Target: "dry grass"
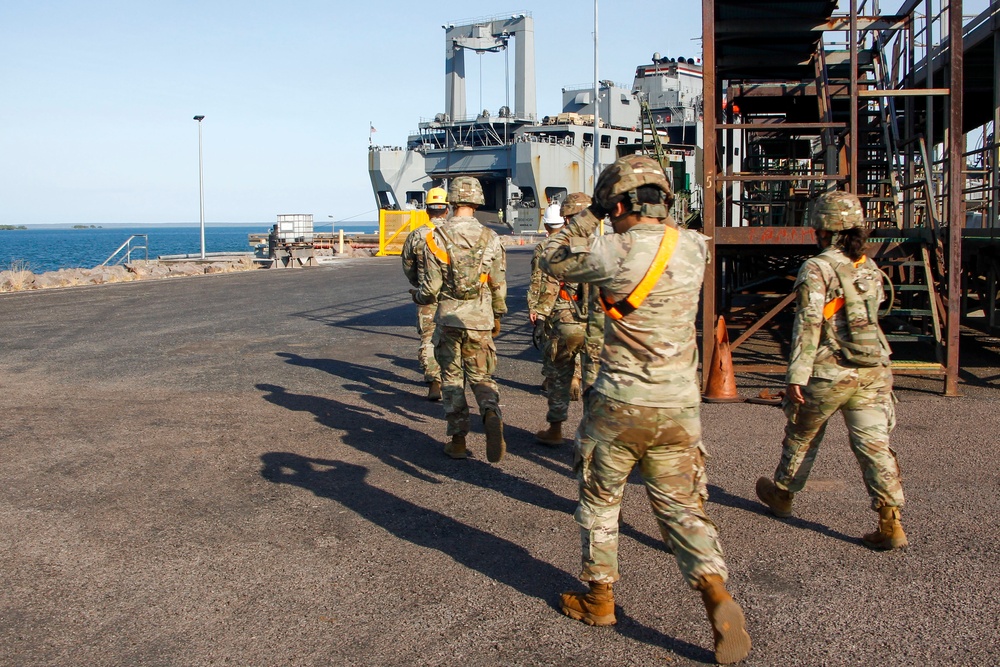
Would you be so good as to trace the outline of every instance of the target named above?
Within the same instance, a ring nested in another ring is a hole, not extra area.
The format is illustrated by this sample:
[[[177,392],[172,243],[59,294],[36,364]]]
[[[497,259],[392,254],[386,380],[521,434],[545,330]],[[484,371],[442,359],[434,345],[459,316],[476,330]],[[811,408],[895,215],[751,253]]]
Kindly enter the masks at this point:
[[[25,260],[12,260],[6,272],[6,280],[0,281],[0,291],[22,291],[27,285],[29,280],[33,274],[30,270],[28,264]]]

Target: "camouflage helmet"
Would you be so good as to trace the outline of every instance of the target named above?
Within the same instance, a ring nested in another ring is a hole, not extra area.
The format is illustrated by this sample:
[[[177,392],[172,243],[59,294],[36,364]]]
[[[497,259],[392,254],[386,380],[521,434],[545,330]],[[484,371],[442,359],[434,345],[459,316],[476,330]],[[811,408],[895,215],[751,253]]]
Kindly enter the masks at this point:
[[[480,206],[485,204],[484,196],[481,184],[477,178],[468,176],[460,176],[453,179],[450,185],[448,198],[450,203],[454,205],[459,205],[463,204],[467,205]]]
[[[566,218],[574,216],[590,206],[592,201],[591,197],[581,192],[569,194],[563,202],[560,209],[560,215]]]
[[[669,182],[663,170],[655,159],[648,156],[634,154],[620,158],[602,171],[595,187],[595,198],[600,206],[607,210],[612,210],[617,202],[622,201],[621,195],[627,195],[626,206],[630,213],[662,219],[668,217],[668,208],[673,202],[674,196]],[[635,190],[644,185],[655,186],[663,192],[662,204],[639,203]]]
[[[814,229],[835,232],[839,232],[864,226],[865,217],[864,210],[858,197],[851,193],[840,191],[822,193],[813,203],[811,211],[811,225]]]

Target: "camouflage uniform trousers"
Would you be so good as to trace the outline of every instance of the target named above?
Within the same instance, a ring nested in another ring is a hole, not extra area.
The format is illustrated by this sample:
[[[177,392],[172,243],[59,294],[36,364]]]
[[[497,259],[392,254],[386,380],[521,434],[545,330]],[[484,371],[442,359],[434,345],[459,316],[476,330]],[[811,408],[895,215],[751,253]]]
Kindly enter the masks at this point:
[[[849,435],[850,445],[861,468],[873,509],[877,510],[882,506],[902,507],[904,503],[897,454],[889,447],[889,434],[895,426],[895,414],[891,372],[887,367],[852,368],[837,381],[813,377],[803,389],[805,405],[787,403],[784,407],[787,421],[780,462],[775,472],[774,481],[778,487],[794,493],[803,490],[823,438],[828,420],[838,409],[842,412]]]
[[[435,358],[435,338],[436,326],[434,319],[438,304],[417,305],[417,331],[420,338],[420,344],[418,350],[418,358],[424,377],[425,382],[441,381],[441,369]]]
[[[571,383],[576,371],[578,357],[583,348],[584,338],[584,324],[575,322],[550,319],[546,321],[546,338],[543,353],[542,375],[548,380],[547,387],[548,410],[546,418],[547,422],[563,422],[567,419],[570,400]]]
[[[481,414],[491,409],[500,414],[498,386],[491,377],[496,367],[496,350],[490,331],[470,330],[439,325],[435,347],[435,357],[441,369],[442,395],[447,421],[447,435],[466,434],[469,430],[469,411],[465,391],[466,384],[471,386]]]
[[[703,575],[717,574],[727,581],[728,573],[715,526],[705,512],[704,503],[707,498],[707,479],[704,465],[705,451],[701,441],[700,407],[672,408],[643,407],[621,402],[591,390],[585,396],[585,414],[577,435],[575,466],[579,477],[580,500],[574,518],[581,527],[582,557],[581,580],[609,583],[619,580],[618,543],[620,507],[627,479],[634,466],[638,464],[662,538],[674,555],[684,579],[693,587]]]

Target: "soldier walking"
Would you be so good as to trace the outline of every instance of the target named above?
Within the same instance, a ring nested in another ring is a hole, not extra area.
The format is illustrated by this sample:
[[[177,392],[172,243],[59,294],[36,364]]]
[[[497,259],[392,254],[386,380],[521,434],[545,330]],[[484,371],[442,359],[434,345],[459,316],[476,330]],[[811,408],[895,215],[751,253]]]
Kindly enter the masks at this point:
[[[495,337],[500,333],[500,317],[506,313],[506,260],[504,247],[496,233],[480,224],[474,217],[475,209],[485,203],[481,185],[476,178],[462,176],[452,180],[448,196],[455,215],[425,236],[425,271],[414,297],[417,304],[437,304],[435,319],[437,330],[435,357],[441,368],[442,392],[447,421],[447,435],[451,438],[444,448],[445,454],[454,459],[466,459],[466,437],[469,430],[469,410],[465,394],[465,384],[470,385],[483,417],[488,461],[499,462],[505,451],[498,388],[492,377],[496,364]]]
[[[904,501],[897,458],[889,443],[889,435],[895,424],[893,384],[889,358],[891,351],[878,323],[878,308],[883,298],[882,276],[876,264],[864,254],[867,237],[863,209],[856,195],[843,192],[822,193],[813,206],[811,219],[821,253],[802,264],[795,285],[797,300],[784,408],[787,419],[781,457],[772,480],[762,476],[756,483],[757,495],[777,517],[791,517],[793,496],[805,486],[829,420],[838,409],[842,414],[849,434],[850,446],[860,466],[873,509],[879,514],[877,530],[862,537],[864,545],[877,550],[889,550],[907,546],[907,539],[899,518]]]
[[[695,320],[708,253],[705,236],[677,226],[668,213],[673,197],[668,181],[655,159],[635,155],[619,159],[599,176],[592,205],[570,221],[564,230],[547,239],[541,266],[559,280],[591,283],[600,288],[602,304],[609,320],[597,378],[585,398],[584,417],[577,434],[575,464],[579,479],[579,504],[574,516],[582,535],[582,580],[589,584],[588,592],[566,592],[560,598],[563,613],[593,626],[616,623],[612,583],[618,580],[618,526],[622,496],[630,471],[638,464],[662,535],[688,584],[701,592],[714,635],[715,657],[719,663],[732,663],[746,657],[751,645],[741,608],[725,589],[728,573],[715,526],[705,512],[705,451],[701,437]],[[608,214],[615,233],[597,237],[591,235]]]
[[[543,375],[547,381],[547,428],[536,432],[536,440],[545,445],[558,446],[563,444],[562,425],[567,420],[569,401],[581,399],[581,378],[576,374],[579,357],[584,348],[584,340],[587,317],[587,301],[581,301],[582,291],[580,284],[558,281],[542,271],[538,264],[545,244],[541,243],[536,251],[533,261],[532,285],[537,282],[544,282],[546,286],[544,293],[547,298],[538,302],[533,310],[529,293],[529,318],[537,325],[541,320],[543,347]],[[543,218],[543,223],[550,236],[564,226],[565,219],[579,213],[590,205],[592,199],[584,193],[573,193],[560,205],[550,205]]]
[[[437,307],[436,302],[417,306],[417,331],[421,341],[418,350],[418,358],[425,380],[428,385],[428,400],[438,401],[442,398],[441,375],[440,367],[434,356],[434,343],[436,327],[434,323],[434,318]],[[423,254],[426,243],[425,238],[428,230],[421,227],[413,230],[406,236],[401,253],[403,271],[412,287],[411,297],[420,284],[421,277],[425,271],[425,263]],[[447,192],[442,188],[434,187],[427,192],[426,206],[429,219],[427,227],[432,230],[439,224],[445,221],[448,211]]]

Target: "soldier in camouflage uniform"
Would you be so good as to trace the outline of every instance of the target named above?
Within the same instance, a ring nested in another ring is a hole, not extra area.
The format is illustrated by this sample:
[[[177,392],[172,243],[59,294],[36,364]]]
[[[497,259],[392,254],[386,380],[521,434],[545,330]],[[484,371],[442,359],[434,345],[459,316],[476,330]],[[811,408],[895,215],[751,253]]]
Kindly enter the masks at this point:
[[[821,254],[804,262],[796,279],[797,302],[784,408],[787,420],[781,458],[773,478],[760,477],[755,488],[758,496],[779,518],[791,516],[793,495],[804,488],[829,419],[836,411],[841,410],[848,430],[850,445],[860,465],[873,509],[879,514],[878,529],[862,538],[869,548],[884,550],[906,547],[907,540],[899,519],[904,500],[896,455],[889,445],[889,435],[895,424],[894,401],[888,344],[877,322],[878,307],[883,298],[882,277],[875,263],[864,255],[867,233],[864,227],[864,211],[857,196],[840,191],[822,194],[813,207],[811,216]]]
[[[536,440],[545,445],[558,446],[563,444],[562,424],[567,420],[569,402],[580,398],[581,391],[578,361],[583,348],[587,314],[587,301],[581,301],[582,291],[580,284],[557,281],[543,272],[533,259],[534,269],[531,282],[535,283],[535,273],[542,274],[547,287],[545,294],[552,297],[539,304],[537,314],[543,325],[543,376],[548,380],[547,397],[548,409],[546,417],[548,427],[536,433]],[[565,225],[565,219],[579,213],[590,205],[592,199],[584,193],[573,193],[560,205],[551,205],[542,219],[550,236]],[[542,252],[536,248],[535,257],[540,261]],[[533,313],[529,299],[529,319]]]
[[[454,208],[454,216],[425,236],[425,271],[414,299],[419,304],[437,303],[435,321],[438,328],[435,355],[442,372],[442,391],[447,420],[447,435],[452,437],[445,447],[445,454],[456,459],[466,459],[466,436],[469,430],[469,411],[465,393],[466,383],[471,386],[484,421],[488,461],[499,462],[505,451],[498,387],[491,377],[496,365],[496,350],[493,340],[500,332],[500,317],[506,313],[506,261],[504,248],[497,234],[480,224],[474,217],[475,208],[485,203],[480,181],[471,177],[457,177],[450,183],[449,200]]]
[[[589,592],[567,592],[561,596],[561,609],[569,616],[594,626],[616,623],[612,585],[619,577],[617,549],[620,507],[629,472],[638,464],[662,535],[688,584],[701,592],[715,640],[715,658],[724,664],[746,657],[751,647],[741,608],[726,591],[727,570],[716,529],[704,509],[704,450],[701,435],[695,320],[708,253],[706,237],[678,226],[667,214],[674,195],[656,160],[635,154],[618,160],[599,175],[592,206],[573,218],[565,229],[547,240],[541,266],[559,280],[586,282],[599,288],[608,317],[598,376],[585,397],[584,417],[577,433],[575,465],[580,481],[580,501],[574,517],[582,530],[582,580],[589,583]],[[616,233],[595,237],[592,233],[607,214]]]
[[[426,244],[425,239],[428,229],[433,230],[436,225],[445,222],[448,211],[447,192],[442,188],[430,188],[427,197],[426,206],[429,220],[426,228],[421,227],[411,231],[405,239],[401,253],[403,271],[412,287],[411,296],[419,286],[421,277],[425,269],[423,251]],[[420,338],[420,345],[418,349],[418,359],[428,387],[428,400],[437,401],[442,399],[441,370],[434,356],[435,330],[434,317],[437,307],[436,302],[417,306],[417,331]]]

